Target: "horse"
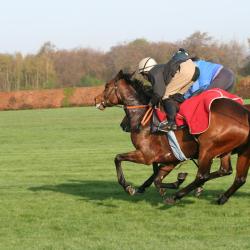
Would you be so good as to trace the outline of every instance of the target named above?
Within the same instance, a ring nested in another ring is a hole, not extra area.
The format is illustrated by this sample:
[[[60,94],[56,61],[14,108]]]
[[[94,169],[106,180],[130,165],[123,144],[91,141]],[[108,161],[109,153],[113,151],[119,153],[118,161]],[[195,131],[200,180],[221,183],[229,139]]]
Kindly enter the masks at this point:
[[[187,127],[176,131],[175,134],[183,152],[187,158],[198,158],[198,168],[196,176],[193,182],[175,193],[170,197],[165,200],[166,203],[172,205],[196,188],[203,185],[206,181],[230,174],[232,170],[230,159],[231,152],[238,154],[235,180],[229,189],[221,195],[217,201],[218,204],[224,204],[246,181],[248,171],[250,163],[250,139],[249,134],[250,112],[240,104],[228,99],[218,99],[213,102],[210,113],[210,125],[208,129],[195,137],[190,134]],[[130,118],[131,138],[135,150],[130,152],[116,155],[114,160],[116,168],[118,181],[127,193],[132,194],[136,191],[125,179],[121,164],[122,161],[127,161],[149,165],[163,164],[170,166],[169,172],[181,162],[173,155],[165,135],[156,135],[150,133],[150,124],[146,125],[138,130],[138,125],[147,110],[148,105],[148,97],[141,86],[138,81],[132,80],[129,75],[120,71],[113,79],[106,83],[103,93],[95,98],[96,105],[101,109],[117,105],[123,105],[126,115]],[[212,161],[216,157],[221,158],[220,170],[210,173]],[[160,183],[168,172],[160,170],[154,175],[154,181]]]

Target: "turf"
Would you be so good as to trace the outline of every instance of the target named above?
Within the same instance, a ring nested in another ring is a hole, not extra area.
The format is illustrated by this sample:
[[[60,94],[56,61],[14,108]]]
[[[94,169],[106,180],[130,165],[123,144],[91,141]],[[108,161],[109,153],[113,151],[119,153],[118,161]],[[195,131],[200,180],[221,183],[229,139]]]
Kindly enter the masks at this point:
[[[8,111],[0,113],[0,221],[0,249],[33,249],[127,249],[250,249],[250,180],[222,207],[215,204],[216,197],[231,185],[234,175],[211,181],[205,185],[205,190],[201,198],[197,199],[191,194],[174,206],[165,206],[153,186],[143,195],[131,197],[126,194],[117,182],[113,160],[116,153],[126,152],[133,149],[130,140],[129,134],[122,132],[119,127],[123,114],[123,109],[114,108],[101,112],[92,107],[86,108],[71,108],[42,110]],[[151,167],[129,163],[123,163],[126,179],[137,187],[151,174]],[[189,162],[172,172],[167,181],[174,181],[178,172],[185,171],[189,173],[186,183],[190,182],[194,177],[197,168]],[[218,161],[214,160],[213,169],[218,168]]]

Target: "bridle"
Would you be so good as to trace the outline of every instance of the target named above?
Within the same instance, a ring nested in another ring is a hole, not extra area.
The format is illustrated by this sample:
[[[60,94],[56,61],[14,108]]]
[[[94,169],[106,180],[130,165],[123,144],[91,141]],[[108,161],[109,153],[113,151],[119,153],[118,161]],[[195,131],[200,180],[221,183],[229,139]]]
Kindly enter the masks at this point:
[[[153,109],[151,106],[147,105],[123,105],[126,115],[127,114],[126,110],[141,109],[143,109],[148,108],[148,109],[145,114],[144,114],[142,119],[140,123],[143,127],[144,126],[147,124],[151,117],[153,113]],[[111,94],[115,93],[115,95],[118,101],[122,101],[121,97],[118,90],[118,86],[119,80],[118,81],[114,81],[114,87],[109,90],[107,94],[106,92],[104,96],[104,100],[102,103],[103,106],[109,105],[110,104],[108,100],[111,95]],[[116,104],[116,107],[120,107],[121,108],[123,106],[117,106]]]
[[[112,104],[108,101],[109,99],[109,98],[114,91],[115,93],[115,95],[119,103],[120,100],[121,102],[121,97],[119,93],[118,92],[118,84],[119,80],[114,82],[114,87],[112,88],[111,89],[107,94],[105,93],[104,97],[104,101],[102,103],[103,106],[105,107],[110,104]],[[118,106],[116,107],[120,107],[122,106]]]

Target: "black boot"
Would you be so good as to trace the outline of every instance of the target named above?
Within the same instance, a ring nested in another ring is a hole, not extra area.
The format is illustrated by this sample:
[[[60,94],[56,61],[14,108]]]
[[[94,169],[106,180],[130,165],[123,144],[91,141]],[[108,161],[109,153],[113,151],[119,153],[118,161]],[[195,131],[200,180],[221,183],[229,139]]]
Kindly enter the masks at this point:
[[[159,124],[159,130],[165,132],[172,130],[177,130],[177,126],[175,122],[175,117],[178,109],[176,103],[171,99],[167,99],[163,100],[163,105],[164,109],[167,114],[167,120],[164,121]]]

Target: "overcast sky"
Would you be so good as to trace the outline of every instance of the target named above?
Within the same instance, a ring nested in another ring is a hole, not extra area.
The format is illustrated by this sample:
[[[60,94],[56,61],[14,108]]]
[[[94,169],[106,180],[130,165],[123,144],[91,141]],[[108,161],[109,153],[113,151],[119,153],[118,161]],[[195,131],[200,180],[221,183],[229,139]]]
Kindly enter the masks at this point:
[[[70,49],[80,47],[90,47],[95,49],[107,51],[112,46],[122,43],[131,41],[137,38],[144,38],[150,41],[175,41],[184,39],[195,31],[207,32],[217,40],[224,41],[236,40],[243,43],[247,44],[247,38],[250,38],[250,0],[177,0],[68,0],[0,0],[0,53],[13,53],[19,51],[23,53],[35,53],[45,41],[50,41],[60,49]]]

